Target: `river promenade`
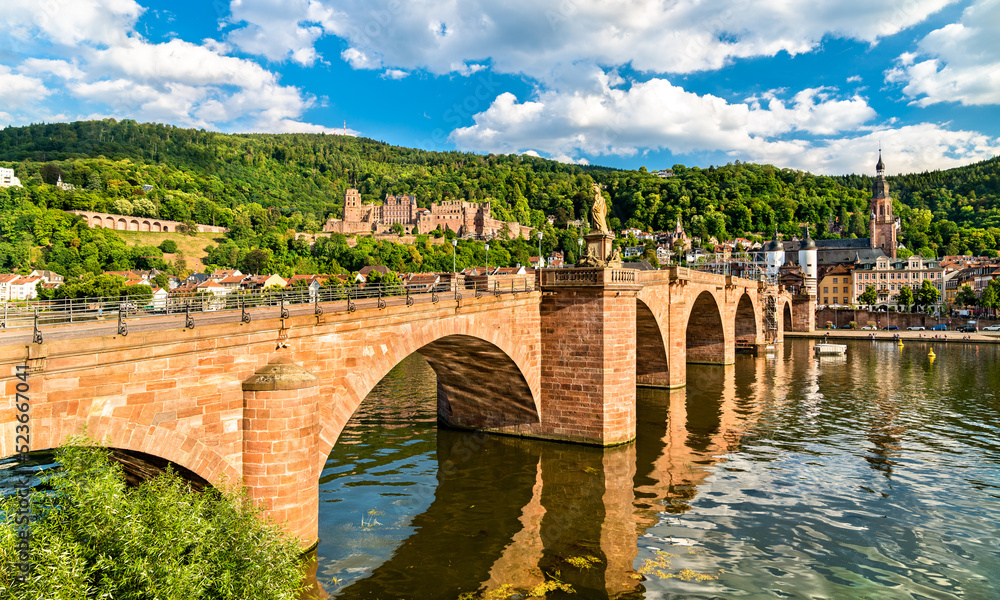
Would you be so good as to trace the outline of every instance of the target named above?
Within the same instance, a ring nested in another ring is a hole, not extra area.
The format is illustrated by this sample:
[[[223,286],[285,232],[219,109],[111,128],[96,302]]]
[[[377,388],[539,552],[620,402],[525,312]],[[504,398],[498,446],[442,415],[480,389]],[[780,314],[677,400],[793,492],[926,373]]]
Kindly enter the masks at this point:
[[[988,343],[1000,344],[1000,333],[992,332],[965,333],[954,331],[909,331],[905,330],[891,331],[831,330],[818,329],[811,332],[799,332],[785,331],[785,337],[824,339],[845,339],[862,340],[871,339],[872,334],[876,340],[893,340],[897,334],[903,340],[923,341],[927,342]]]

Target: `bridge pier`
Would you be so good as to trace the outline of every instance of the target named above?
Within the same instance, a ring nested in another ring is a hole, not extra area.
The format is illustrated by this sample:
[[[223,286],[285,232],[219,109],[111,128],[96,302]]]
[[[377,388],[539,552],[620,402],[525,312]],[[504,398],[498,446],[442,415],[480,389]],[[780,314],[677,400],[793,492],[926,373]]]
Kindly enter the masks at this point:
[[[816,297],[812,295],[800,294],[792,295],[792,330],[799,332],[810,332],[815,330],[815,319]]]
[[[283,523],[286,531],[298,537],[303,548],[313,547],[318,538],[318,486],[321,467],[326,457],[319,454],[320,409],[319,379],[300,366],[280,359],[263,367],[242,383],[244,406],[242,423],[243,433],[243,482],[251,499],[278,523]]]
[[[636,336],[636,295],[639,289],[634,271],[619,269],[554,269],[541,272],[543,296],[540,309],[542,341],[541,359],[541,420],[538,437],[607,446],[630,442],[635,436]]]

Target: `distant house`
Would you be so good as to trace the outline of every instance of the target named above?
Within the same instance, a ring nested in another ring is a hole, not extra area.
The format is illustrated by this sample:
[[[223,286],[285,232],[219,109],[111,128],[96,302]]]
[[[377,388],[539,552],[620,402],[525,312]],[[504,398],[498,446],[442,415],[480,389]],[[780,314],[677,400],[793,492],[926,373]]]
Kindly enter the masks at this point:
[[[625,258],[630,258],[640,256],[642,256],[645,251],[645,246],[631,246],[622,248],[622,256]]]
[[[369,275],[374,271],[382,275],[386,275],[392,272],[388,267],[381,265],[375,265],[373,266],[367,266],[362,268],[355,279],[357,283],[366,283]]]
[[[303,284],[299,282],[305,282],[305,286],[309,291],[309,295],[312,300],[328,278],[315,275],[293,275],[287,282],[286,287],[290,289],[294,289]]]
[[[217,283],[230,290],[235,290],[240,289],[242,283],[246,277],[237,271],[237,274],[228,276],[221,279],[216,279]]]
[[[213,280],[221,282],[223,280],[232,277],[238,276],[242,279],[244,276],[239,270],[233,269],[218,269],[211,274],[209,278]]]
[[[148,305],[151,310],[165,310],[167,307],[167,303],[169,295],[168,291],[159,287],[155,287],[153,290],[153,294]]]
[[[53,283],[62,284],[64,281],[64,276],[49,270],[34,270],[29,274],[32,276],[37,276],[42,278],[47,283]]]
[[[225,295],[233,291],[229,288],[228,288],[215,281],[209,280],[195,286],[195,292],[207,292],[217,296]]]
[[[544,257],[534,256],[530,256],[529,261],[530,265],[534,268],[544,268],[545,264]]]
[[[253,290],[258,290],[273,287],[279,287],[284,288],[288,284],[286,280],[275,274],[270,275],[252,275],[245,278],[242,282],[242,289]]]
[[[0,301],[5,301],[10,299],[10,284],[19,279],[21,275],[15,274],[0,274]]]
[[[434,273],[409,273],[404,280],[404,285],[407,290],[417,293],[422,292],[429,292],[435,288],[440,282],[440,276]]]
[[[557,268],[565,266],[564,260],[564,256],[563,252],[555,251],[549,255],[547,262],[548,266],[552,268]]]
[[[29,300],[37,297],[37,291],[36,284],[42,282],[42,278],[37,276],[19,276],[8,284],[8,300]]]
[[[187,283],[191,283],[196,285],[200,284],[210,279],[210,275],[203,273],[193,273],[184,281]]]

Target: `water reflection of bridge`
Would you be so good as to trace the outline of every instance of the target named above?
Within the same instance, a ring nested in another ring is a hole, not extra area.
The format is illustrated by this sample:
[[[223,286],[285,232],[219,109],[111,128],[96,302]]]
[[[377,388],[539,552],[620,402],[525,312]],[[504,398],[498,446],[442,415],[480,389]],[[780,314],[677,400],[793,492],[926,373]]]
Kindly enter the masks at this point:
[[[641,589],[642,581],[635,568],[639,538],[666,514],[685,512],[717,463],[738,446],[744,433],[752,429],[763,407],[783,393],[762,383],[784,380],[785,360],[769,361],[746,359],[726,367],[692,367],[687,388],[675,390],[640,390],[636,442],[607,449],[438,430],[439,483],[430,507],[412,521],[415,533],[402,542],[390,559],[339,593],[339,598],[407,597],[454,599],[460,593],[493,590],[507,584],[518,590],[531,589],[556,573],[585,597],[619,597]],[[599,559],[594,569],[581,569],[568,562],[571,558],[588,556]],[[520,465],[517,469],[504,471],[496,465]]]

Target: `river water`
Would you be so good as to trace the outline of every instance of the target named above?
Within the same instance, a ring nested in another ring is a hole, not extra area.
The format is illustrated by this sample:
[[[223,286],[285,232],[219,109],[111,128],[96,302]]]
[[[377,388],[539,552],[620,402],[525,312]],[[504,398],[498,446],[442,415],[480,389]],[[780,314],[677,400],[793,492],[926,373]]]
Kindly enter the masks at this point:
[[[565,586],[548,592],[547,598],[665,598],[1000,599],[1000,346],[935,345],[936,361],[928,360],[929,343],[849,342],[847,358],[813,358],[811,340],[789,340],[774,358],[741,357],[733,367],[688,366],[688,387],[676,391],[639,389],[637,441],[609,449],[453,431],[436,427],[435,376],[420,356],[408,357],[377,386],[348,425],[329,458],[321,482],[318,580],[332,597],[344,599],[453,599],[464,593],[487,598]]]

